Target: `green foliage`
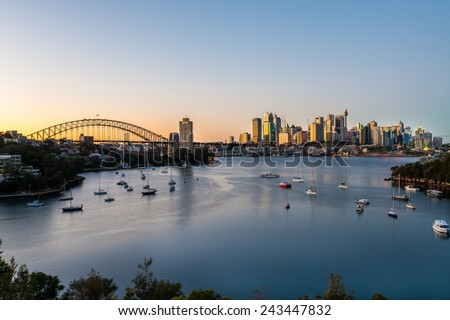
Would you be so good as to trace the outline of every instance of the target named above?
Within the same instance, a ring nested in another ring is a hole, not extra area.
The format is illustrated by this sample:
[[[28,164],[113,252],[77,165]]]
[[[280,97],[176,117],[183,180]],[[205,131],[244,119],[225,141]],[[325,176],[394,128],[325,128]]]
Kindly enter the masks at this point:
[[[223,298],[217,293],[211,289],[200,289],[198,290],[193,290],[187,297],[185,296],[181,296],[173,298],[175,300],[220,300]]]
[[[352,300],[355,298],[353,290],[351,293],[347,293],[344,284],[340,275],[335,275],[332,273],[330,273],[329,278],[329,285],[322,299],[329,300]]]
[[[450,155],[446,155],[445,157],[429,161],[412,163],[403,165],[398,167],[392,168],[392,175],[395,176],[401,175],[402,178],[424,179],[429,181],[450,183]]]
[[[371,298],[371,300],[387,300],[387,298],[385,296],[378,292],[377,292],[373,294]]]
[[[33,272],[30,274],[26,265],[18,266],[13,257],[8,264],[0,255],[0,299],[15,300],[50,300],[57,299],[59,292],[64,289],[57,276],[53,276],[40,272]]]
[[[106,278],[101,276],[101,274],[94,269],[90,269],[92,270],[87,274],[87,278],[81,277],[77,280],[74,280],[69,283],[69,288],[63,294],[62,298],[68,300],[109,300],[116,299],[116,296],[114,294],[118,288],[112,279]]]
[[[124,299],[131,300],[168,300],[183,295],[181,282],[173,283],[167,280],[161,280],[155,279],[153,274],[150,269],[153,261],[152,258],[145,258],[143,264],[138,264],[139,271],[133,281],[134,287],[126,287],[126,293]]]

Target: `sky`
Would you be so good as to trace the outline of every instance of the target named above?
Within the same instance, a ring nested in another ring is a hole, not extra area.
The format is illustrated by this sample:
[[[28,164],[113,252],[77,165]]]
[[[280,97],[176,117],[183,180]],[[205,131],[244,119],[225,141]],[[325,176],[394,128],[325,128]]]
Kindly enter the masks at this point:
[[[135,124],[167,137],[170,132],[178,131],[178,122],[187,115],[194,123],[194,141],[224,141],[231,135],[238,137],[241,132],[251,132],[251,119],[269,111],[285,118],[288,123],[306,128],[308,120],[329,114],[341,114],[348,109],[348,126],[375,120],[381,125],[396,125],[399,119],[414,129],[420,125],[435,135],[450,139],[450,41],[450,1],[382,0],[373,1],[295,0],[140,0],[120,1],[108,0],[48,1],[0,0],[0,131],[15,129],[26,135],[53,125],[74,120],[99,117]]]

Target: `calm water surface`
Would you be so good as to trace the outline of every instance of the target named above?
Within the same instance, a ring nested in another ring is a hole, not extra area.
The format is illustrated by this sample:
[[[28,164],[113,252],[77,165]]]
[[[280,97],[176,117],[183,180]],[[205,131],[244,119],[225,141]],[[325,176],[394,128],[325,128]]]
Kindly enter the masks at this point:
[[[239,166],[240,161],[251,163],[252,159],[234,158],[217,167],[173,168],[173,175],[177,183],[175,192],[169,192],[167,183],[170,177],[159,169],[143,171],[150,176],[150,185],[160,190],[156,196],[142,196],[140,192],[143,185],[139,170],[129,170],[125,178],[135,189],[132,193],[115,184],[122,178],[114,172],[85,173],[86,182],[72,190],[75,202],[84,204],[84,212],[62,213],[62,204],[57,197],[44,199],[46,207],[28,208],[25,200],[0,202],[0,236],[5,257],[14,256],[19,264],[26,263],[30,269],[57,275],[64,284],[86,274],[92,267],[116,281],[120,298],[136,274],[138,263],[151,256],[154,260],[153,269],[156,277],[182,282],[184,293],[201,288],[211,288],[222,295],[237,299],[252,299],[256,290],[263,290],[270,299],[294,299],[307,295],[323,294],[328,285],[328,276],[331,271],[342,276],[347,289],[354,289],[358,299],[369,299],[373,293],[380,292],[391,299],[450,299],[450,241],[435,234],[430,226],[435,219],[444,219],[450,222],[450,201],[429,198],[422,192],[412,194],[417,211],[408,211],[400,201],[395,203],[400,217],[396,220],[388,217],[387,212],[391,206],[392,186],[382,179],[390,175],[390,167],[415,160],[410,158],[345,158],[349,165],[346,175],[350,190],[339,190],[337,186],[343,175],[343,169],[337,165],[317,167],[314,172],[318,193],[317,197],[306,197],[304,190],[312,179],[312,170],[305,167],[284,167],[285,158],[275,158],[277,168],[268,168],[265,164],[244,168]],[[307,184],[294,184],[291,191],[280,189],[276,184],[283,178],[291,178],[302,174]],[[94,196],[93,191],[99,186],[99,176],[101,185],[115,198],[115,202],[105,203],[102,196]],[[355,213],[355,198],[368,198],[370,203],[362,214]],[[280,179],[263,179],[258,176],[268,171],[281,174]],[[291,203],[290,211],[283,208],[287,200]]]

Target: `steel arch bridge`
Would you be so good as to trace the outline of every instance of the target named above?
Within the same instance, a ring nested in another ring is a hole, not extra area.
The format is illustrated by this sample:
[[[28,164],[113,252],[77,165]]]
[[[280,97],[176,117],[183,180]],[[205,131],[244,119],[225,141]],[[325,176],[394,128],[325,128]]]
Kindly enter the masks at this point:
[[[149,142],[164,143],[168,142],[168,139],[145,128],[121,121],[105,119],[82,119],[58,124],[33,133],[26,136],[29,139],[40,141],[43,141],[50,138],[57,138],[66,137],[67,134],[75,134],[75,138],[72,140],[77,140],[80,134],[87,136],[93,136],[95,141],[136,141]]]

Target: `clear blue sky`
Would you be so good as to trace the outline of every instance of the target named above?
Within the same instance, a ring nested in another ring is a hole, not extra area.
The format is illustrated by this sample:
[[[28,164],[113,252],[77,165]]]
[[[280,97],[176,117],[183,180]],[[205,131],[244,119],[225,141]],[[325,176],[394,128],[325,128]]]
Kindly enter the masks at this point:
[[[349,111],[349,126],[374,119],[381,125],[394,125],[399,119],[414,128],[419,124],[436,135],[449,135],[450,95],[450,1],[301,1],[228,0],[140,1],[42,1],[0,0],[0,130],[16,129],[28,133],[62,122],[96,116],[131,122],[167,136],[169,132],[178,131],[178,121],[187,114],[194,122],[195,141],[221,140],[251,130],[251,118],[269,111],[285,117],[290,124],[306,126],[306,120],[330,113],[341,114],[346,107]]]

